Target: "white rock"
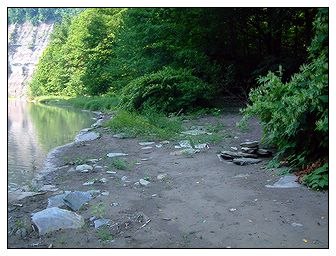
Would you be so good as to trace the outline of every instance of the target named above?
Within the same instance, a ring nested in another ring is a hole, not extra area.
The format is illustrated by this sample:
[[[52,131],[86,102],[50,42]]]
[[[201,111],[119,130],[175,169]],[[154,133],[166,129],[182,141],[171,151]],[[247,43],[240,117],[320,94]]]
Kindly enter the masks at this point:
[[[140,148],[143,150],[152,149],[152,146],[147,146],[145,147]]]
[[[108,196],[109,194],[109,192],[107,191],[100,193],[104,196]]]
[[[107,174],[116,174],[118,172],[112,171],[106,171]]]
[[[128,154],[124,153],[108,153],[107,156],[111,158],[114,157],[124,156],[128,156]]]
[[[101,178],[99,181],[102,183],[105,183],[109,180],[106,178]]]
[[[155,144],[155,142],[140,142],[139,145],[143,146],[147,146]]]
[[[78,165],[75,170],[78,171],[82,171],[80,172],[87,170],[93,170],[93,167],[89,165],[85,164],[81,165]]]
[[[146,186],[150,184],[150,182],[146,180],[142,179],[140,179],[139,182],[142,186]]]
[[[157,177],[158,180],[161,180],[167,177],[169,175],[165,174],[159,174]]]

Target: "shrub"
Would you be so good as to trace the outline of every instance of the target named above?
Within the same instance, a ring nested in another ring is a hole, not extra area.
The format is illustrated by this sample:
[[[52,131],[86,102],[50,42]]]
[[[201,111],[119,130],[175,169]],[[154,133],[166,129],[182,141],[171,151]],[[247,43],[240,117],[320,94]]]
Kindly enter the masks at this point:
[[[201,106],[206,104],[211,98],[211,87],[200,79],[192,75],[191,71],[183,69],[175,69],[170,67],[166,67],[159,71],[151,74],[145,75],[132,81],[123,89],[122,94],[121,102],[120,106],[125,109],[132,111],[138,111],[140,112],[149,108],[157,112],[170,113],[177,112],[181,110],[186,111],[201,107]]]
[[[300,167],[305,163],[324,158],[328,155],[328,43],[328,10],[321,9],[314,23],[316,34],[308,51],[310,55],[308,64],[301,66],[300,72],[294,75],[288,83],[282,83],[282,72],[281,67],[278,74],[269,72],[267,76],[258,79],[259,87],[251,91],[249,97],[252,104],[247,106],[243,111],[245,119],[251,116],[258,116],[263,127],[265,142],[276,146],[279,151],[277,156],[280,158],[286,158],[292,166]]]

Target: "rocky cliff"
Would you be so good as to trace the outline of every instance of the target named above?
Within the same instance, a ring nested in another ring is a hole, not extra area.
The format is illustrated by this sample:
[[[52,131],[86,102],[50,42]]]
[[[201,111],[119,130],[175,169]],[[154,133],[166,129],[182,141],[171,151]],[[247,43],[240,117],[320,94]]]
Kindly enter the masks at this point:
[[[53,28],[53,24],[42,23],[36,26],[29,23],[22,24],[12,24],[8,26],[8,97],[14,97],[23,98],[27,96],[28,83],[33,73],[37,63],[48,43]]]

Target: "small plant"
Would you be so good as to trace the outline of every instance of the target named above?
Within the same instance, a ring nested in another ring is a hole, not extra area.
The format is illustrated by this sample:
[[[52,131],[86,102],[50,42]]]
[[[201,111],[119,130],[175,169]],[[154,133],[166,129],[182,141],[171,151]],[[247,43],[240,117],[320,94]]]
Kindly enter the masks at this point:
[[[97,230],[97,235],[103,242],[108,241],[113,239],[113,235],[112,235],[107,227],[102,227]]]
[[[98,204],[94,206],[93,205],[93,209],[91,213],[95,216],[101,218],[103,218],[106,212],[106,207],[102,202]]]
[[[328,163],[325,163],[324,165],[316,169],[316,170],[309,174],[305,176],[304,175],[303,181],[306,185],[316,190],[324,190],[328,188]]]
[[[127,171],[131,170],[131,165],[126,161],[122,159],[116,159],[112,161],[111,165],[115,168],[119,170],[129,170]]]

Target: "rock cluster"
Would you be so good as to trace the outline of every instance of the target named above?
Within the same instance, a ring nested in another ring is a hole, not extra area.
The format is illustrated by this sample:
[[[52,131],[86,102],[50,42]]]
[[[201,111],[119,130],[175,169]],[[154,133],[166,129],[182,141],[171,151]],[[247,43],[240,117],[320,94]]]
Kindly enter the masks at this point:
[[[259,157],[268,157],[272,155],[271,151],[264,149],[260,149],[259,146],[259,142],[257,141],[253,141],[249,142],[244,142],[240,144],[241,150],[240,152],[227,151],[223,151],[218,155],[222,158],[226,160],[230,160],[234,163],[238,165],[245,165],[254,164],[258,163],[262,161]]]

